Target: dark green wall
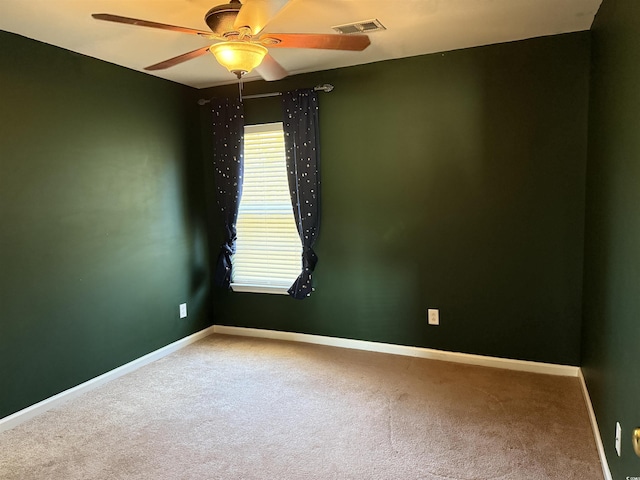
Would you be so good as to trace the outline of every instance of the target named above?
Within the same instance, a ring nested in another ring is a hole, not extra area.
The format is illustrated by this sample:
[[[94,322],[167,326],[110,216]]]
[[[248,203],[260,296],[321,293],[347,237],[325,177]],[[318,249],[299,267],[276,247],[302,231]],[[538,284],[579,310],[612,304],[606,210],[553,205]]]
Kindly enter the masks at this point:
[[[640,344],[640,235],[640,3],[635,0],[605,0],[596,17],[592,32],[592,58],[590,108],[589,153],[587,172],[587,190],[584,305],[583,368],[614,480],[640,476],[640,458],[634,455],[631,445],[631,431],[640,425],[640,376],[638,372]],[[621,423],[623,433],[622,456],[618,457],[614,449],[614,433],[617,420]]]
[[[202,165],[196,93],[191,89],[0,31],[0,89],[3,98],[0,113],[0,369],[0,418],[141,356],[208,325],[207,251],[203,209]],[[178,320],[178,303],[188,302],[189,317]]]
[[[580,347],[584,196],[588,97],[589,33],[583,32],[295,76],[277,83],[247,83],[244,94],[312,86],[326,81],[335,85],[333,93],[321,94],[322,218],[314,296],[299,302],[285,296],[216,292],[214,323],[327,335],[521,359],[578,365]],[[278,120],[277,100],[246,100],[248,122]],[[440,308],[441,326],[426,326],[426,309]],[[202,91],[202,97],[237,93],[237,86]]]

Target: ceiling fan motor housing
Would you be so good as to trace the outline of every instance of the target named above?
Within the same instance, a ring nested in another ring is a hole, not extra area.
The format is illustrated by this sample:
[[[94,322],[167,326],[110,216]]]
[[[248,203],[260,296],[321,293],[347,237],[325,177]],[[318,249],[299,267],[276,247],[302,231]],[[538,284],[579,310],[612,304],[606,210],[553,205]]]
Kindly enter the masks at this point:
[[[239,0],[231,0],[231,3],[216,6],[210,9],[205,16],[205,21],[211,30],[218,35],[223,35],[226,33],[235,31],[234,23],[242,5]]]

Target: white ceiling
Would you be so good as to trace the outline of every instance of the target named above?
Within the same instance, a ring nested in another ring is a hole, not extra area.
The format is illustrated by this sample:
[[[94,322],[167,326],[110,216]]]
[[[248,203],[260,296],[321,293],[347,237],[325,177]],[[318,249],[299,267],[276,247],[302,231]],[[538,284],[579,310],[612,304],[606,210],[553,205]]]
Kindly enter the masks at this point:
[[[320,50],[274,49],[270,53],[291,74],[315,71],[405,57],[590,29],[601,0],[291,0],[267,26],[264,32],[297,33],[334,33],[332,26],[377,18],[388,30],[370,33],[371,44],[364,52],[340,52]],[[205,30],[204,14],[212,7],[226,2],[222,0],[0,0],[0,29],[11,32],[139,71],[147,66],[207,45],[207,40],[198,36],[94,20],[91,13],[106,13]],[[149,73],[153,75],[197,88],[234,83],[235,77],[217,64],[213,56],[208,54],[166,70]],[[246,76],[246,81],[260,78],[255,72]]]

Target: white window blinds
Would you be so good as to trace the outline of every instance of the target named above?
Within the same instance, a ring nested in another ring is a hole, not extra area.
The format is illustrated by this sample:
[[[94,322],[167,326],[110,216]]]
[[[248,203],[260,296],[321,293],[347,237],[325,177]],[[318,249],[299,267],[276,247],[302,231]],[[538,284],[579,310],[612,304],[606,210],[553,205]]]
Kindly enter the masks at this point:
[[[243,191],[238,213],[236,252],[232,261],[233,265],[232,288],[237,291],[244,291],[284,293],[293,283],[302,270],[301,256],[302,248],[296,225],[290,198],[286,168],[284,138],[282,123],[276,123],[245,126]]]

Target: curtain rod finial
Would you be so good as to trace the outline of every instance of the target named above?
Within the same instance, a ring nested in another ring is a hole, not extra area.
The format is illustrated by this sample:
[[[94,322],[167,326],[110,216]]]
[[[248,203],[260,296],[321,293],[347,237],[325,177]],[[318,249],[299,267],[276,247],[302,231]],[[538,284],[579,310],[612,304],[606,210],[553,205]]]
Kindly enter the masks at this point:
[[[330,84],[324,83],[326,84],[319,85],[313,88],[317,91],[331,92],[334,88],[334,86]]]

